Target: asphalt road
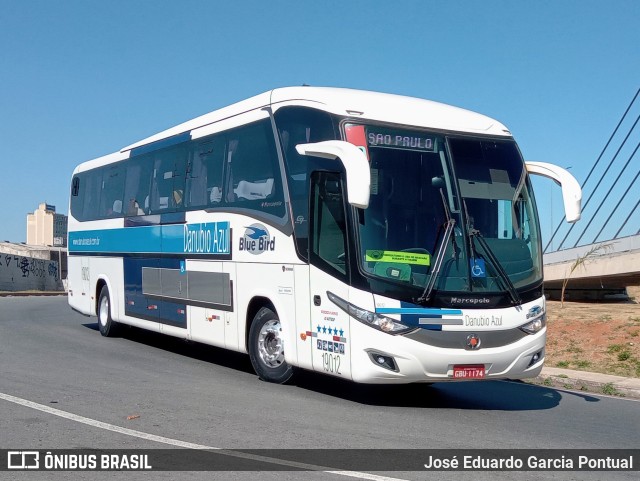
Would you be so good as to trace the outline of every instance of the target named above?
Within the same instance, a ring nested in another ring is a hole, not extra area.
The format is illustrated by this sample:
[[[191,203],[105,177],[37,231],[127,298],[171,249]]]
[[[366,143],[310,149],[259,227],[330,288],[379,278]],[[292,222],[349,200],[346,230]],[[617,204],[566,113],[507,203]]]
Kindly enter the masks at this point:
[[[181,442],[226,449],[335,449],[334,453],[355,448],[440,449],[481,449],[485,448],[560,449],[640,448],[640,402],[511,382],[486,382],[399,386],[370,386],[358,385],[307,372],[292,385],[280,386],[261,382],[253,372],[247,356],[128,328],[120,338],[102,338],[97,329],[96,318],[86,318],[70,310],[65,297],[0,298],[0,449],[114,449],[173,448]],[[478,472],[474,473],[378,472],[374,475],[404,479],[637,479],[637,473],[542,472]],[[344,475],[324,472],[210,472],[153,472],[156,479],[355,479]],[[60,472],[47,474],[46,479],[142,479],[143,473],[94,473]],[[18,473],[4,471],[0,478],[16,480]],[[362,470],[355,478],[377,479]]]

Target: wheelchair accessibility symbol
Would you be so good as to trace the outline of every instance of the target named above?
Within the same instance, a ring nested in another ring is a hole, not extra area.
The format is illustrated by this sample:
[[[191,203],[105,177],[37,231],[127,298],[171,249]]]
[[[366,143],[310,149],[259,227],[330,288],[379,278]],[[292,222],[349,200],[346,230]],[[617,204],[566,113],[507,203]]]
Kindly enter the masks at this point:
[[[471,259],[470,261],[471,269],[471,273],[472,277],[477,278],[486,278],[486,267],[484,259]]]

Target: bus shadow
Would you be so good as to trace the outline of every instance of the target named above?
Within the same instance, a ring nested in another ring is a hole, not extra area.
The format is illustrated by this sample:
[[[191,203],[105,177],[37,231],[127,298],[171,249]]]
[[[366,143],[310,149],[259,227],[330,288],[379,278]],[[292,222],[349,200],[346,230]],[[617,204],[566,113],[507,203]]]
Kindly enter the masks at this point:
[[[599,402],[598,398],[582,393],[575,393],[522,382],[488,381],[448,382],[429,384],[384,385],[359,384],[309,371],[299,370],[290,386],[307,391],[365,405],[388,407],[505,411],[530,411],[551,409],[559,405],[563,395],[574,395],[582,398],[587,402]],[[120,337],[127,340],[176,354],[256,376],[256,382],[260,382],[254,372],[248,356],[244,354],[195,342],[188,341],[129,326],[122,326]],[[98,323],[83,323],[84,327],[98,331]]]
[[[122,325],[117,337],[137,343],[212,364],[250,374],[255,374],[252,367],[248,356],[244,354],[217,347],[186,340],[146,330],[131,326]],[[84,327],[98,331],[98,322],[94,323],[83,323]]]
[[[560,392],[552,388],[519,382],[491,381],[479,381],[424,384],[392,385],[368,385],[356,384],[314,373],[306,374],[296,380],[295,385],[303,389],[353,402],[372,406],[441,409],[479,410],[500,411],[531,411],[551,409],[558,406],[563,396],[575,394],[570,392]],[[598,398],[582,394],[574,393],[588,402],[598,402]]]

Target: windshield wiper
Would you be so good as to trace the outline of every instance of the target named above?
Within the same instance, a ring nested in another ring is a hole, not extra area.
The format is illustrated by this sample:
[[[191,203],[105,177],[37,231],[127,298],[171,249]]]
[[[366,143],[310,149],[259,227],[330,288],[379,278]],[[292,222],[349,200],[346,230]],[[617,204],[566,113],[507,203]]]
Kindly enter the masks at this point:
[[[514,305],[518,305],[522,303],[522,301],[515,287],[501,264],[490,247],[489,246],[479,230],[469,227],[468,232],[470,239],[476,239],[483,249],[492,265],[493,265],[510,296]],[[473,240],[470,241],[473,245]]]
[[[463,198],[463,205],[465,213],[467,225],[467,234],[469,238],[469,243],[470,253],[473,261],[476,252],[473,239],[477,239],[478,243],[482,246],[489,260],[497,272],[499,278],[508,292],[514,305],[518,305],[522,303],[522,301],[516,289],[508,275],[490,247],[489,246],[479,230],[474,228],[472,219],[469,215],[466,202]]]
[[[442,189],[440,189],[444,209],[447,220],[444,224],[445,228],[442,240],[438,248],[429,281],[421,296],[415,299],[416,303],[423,304],[429,301],[430,299],[445,256],[448,242],[452,235],[456,221],[451,218],[451,213],[448,206]],[[453,243],[454,252],[457,254],[458,250],[457,245],[454,238]]]

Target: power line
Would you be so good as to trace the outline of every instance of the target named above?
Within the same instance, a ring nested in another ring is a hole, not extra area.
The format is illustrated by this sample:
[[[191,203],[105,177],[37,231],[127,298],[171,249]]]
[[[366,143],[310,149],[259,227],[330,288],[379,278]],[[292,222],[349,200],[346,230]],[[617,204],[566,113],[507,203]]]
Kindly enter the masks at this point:
[[[618,235],[626,225],[626,224],[640,204],[640,198],[628,216],[625,220],[625,221],[616,233],[614,237],[616,239]],[[640,234],[640,230],[636,233],[636,235]]]
[[[586,232],[604,204],[624,172],[640,147],[640,142],[639,142],[627,161],[600,203],[595,213],[594,213],[581,234],[575,243],[573,247],[576,247]],[[640,116],[637,118],[640,119]]]
[[[634,178],[629,185],[626,190],[620,198],[619,201],[609,217],[598,233],[594,238],[592,244],[596,242],[597,239],[605,228],[606,226],[613,217],[613,215],[617,210],[620,205],[635,182],[640,175],[640,169],[636,174]],[[620,229],[614,238],[616,238],[621,229]],[[625,222],[622,227],[626,224],[626,220]],[[637,208],[637,203],[636,206]]]
[[[600,203],[596,211],[591,217],[589,221],[581,234],[575,243],[573,247],[576,247],[596,217],[619,180],[640,147],[640,141],[630,156],[615,180],[609,189]]]
[[[602,175],[596,186],[591,193],[586,201],[583,206],[583,210],[585,209],[597,191],[599,187],[603,181],[606,177],[606,175],[612,166],[623,147],[634,129],[640,120],[640,115],[639,115],[612,159]],[[572,231],[576,224],[572,224],[569,230],[559,245],[558,250],[560,250],[565,241]]]
[[[583,183],[582,182],[581,188],[584,188],[589,179],[615,135],[623,122],[636,99],[640,93],[640,87],[628,106],[617,125],[597,159],[595,163],[592,167]],[[549,241],[542,252],[546,252],[561,227],[566,219],[564,215],[552,235]]]

